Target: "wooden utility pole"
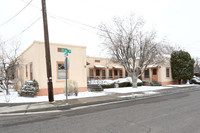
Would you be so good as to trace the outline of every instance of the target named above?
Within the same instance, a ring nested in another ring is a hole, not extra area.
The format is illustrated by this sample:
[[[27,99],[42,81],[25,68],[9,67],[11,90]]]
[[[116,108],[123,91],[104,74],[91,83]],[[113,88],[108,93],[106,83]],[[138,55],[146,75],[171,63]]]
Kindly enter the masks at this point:
[[[46,62],[47,78],[48,92],[49,102],[53,102],[54,100],[53,88],[52,77],[51,63],[50,50],[49,42],[48,27],[47,19],[46,6],[46,0],[42,0],[42,8],[43,20],[44,32],[45,46]]]

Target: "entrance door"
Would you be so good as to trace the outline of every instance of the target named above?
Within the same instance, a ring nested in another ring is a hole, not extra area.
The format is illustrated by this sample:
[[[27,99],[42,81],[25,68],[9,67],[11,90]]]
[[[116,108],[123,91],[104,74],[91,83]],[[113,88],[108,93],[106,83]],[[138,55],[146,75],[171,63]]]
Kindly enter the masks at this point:
[[[157,75],[158,71],[157,73],[158,69],[156,68],[152,68],[152,81],[158,81],[158,73]]]

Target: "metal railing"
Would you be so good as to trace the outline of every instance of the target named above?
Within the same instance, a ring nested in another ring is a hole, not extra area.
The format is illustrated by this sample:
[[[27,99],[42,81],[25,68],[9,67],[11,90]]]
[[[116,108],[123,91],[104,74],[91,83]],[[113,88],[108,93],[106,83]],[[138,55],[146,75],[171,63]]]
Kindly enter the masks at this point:
[[[103,84],[105,80],[113,80],[121,78],[126,78],[121,76],[116,76],[110,77],[112,76],[108,77],[102,76],[103,77],[99,76],[96,76],[92,77],[87,77],[87,83],[90,84]]]

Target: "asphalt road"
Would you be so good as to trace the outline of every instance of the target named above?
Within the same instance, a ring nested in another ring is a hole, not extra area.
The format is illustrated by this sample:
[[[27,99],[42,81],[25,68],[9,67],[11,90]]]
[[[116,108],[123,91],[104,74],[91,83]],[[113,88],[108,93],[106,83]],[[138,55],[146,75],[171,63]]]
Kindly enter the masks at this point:
[[[103,105],[101,106],[84,108],[73,110],[64,110],[58,113],[36,114],[32,115],[12,116],[0,117],[0,133],[200,133],[200,91],[195,91],[193,92],[186,92],[165,96],[134,101],[129,101],[107,105]]]

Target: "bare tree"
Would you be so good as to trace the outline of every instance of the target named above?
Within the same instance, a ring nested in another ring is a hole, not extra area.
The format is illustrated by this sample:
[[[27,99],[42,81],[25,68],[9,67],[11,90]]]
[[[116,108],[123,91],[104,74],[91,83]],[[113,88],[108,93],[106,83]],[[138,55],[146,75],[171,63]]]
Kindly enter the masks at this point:
[[[0,72],[2,77],[4,81],[3,84],[4,82],[3,86],[0,86],[2,89],[6,90],[6,95],[10,94],[9,93],[9,81],[15,79],[16,69],[19,65],[18,55],[19,49],[19,42],[13,42],[10,44],[8,44],[4,42],[0,42]]]
[[[149,32],[143,32],[143,29],[144,23],[143,19],[139,18],[134,15],[131,14],[129,17],[125,18],[114,18],[111,25],[105,24],[101,24],[100,27],[100,36],[104,39],[104,43],[107,49],[113,60],[113,61],[117,62],[123,66],[128,74],[132,77],[132,82],[133,82],[132,86],[133,88],[137,87],[137,81],[138,77],[142,74],[149,64],[156,63],[158,63],[162,61],[162,59],[156,57],[160,57],[164,54],[168,53],[170,48],[164,45],[163,40],[161,41],[157,41],[156,34],[157,33],[153,31]]]

